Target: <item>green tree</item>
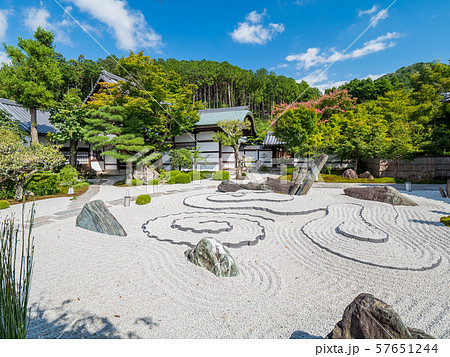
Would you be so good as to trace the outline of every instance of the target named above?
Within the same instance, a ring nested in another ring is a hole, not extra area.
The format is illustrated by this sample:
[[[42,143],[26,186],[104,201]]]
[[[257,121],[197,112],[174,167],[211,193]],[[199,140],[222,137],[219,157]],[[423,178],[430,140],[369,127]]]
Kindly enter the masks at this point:
[[[165,72],[151,59],[141,52],[137,54],[131,52],[128,57],[120,59],[121,69],[118,74],[127,79],[127,81],[112,85],[104,84],[103,89],[100,93],[94,95],[88,106],[92,109],[89,116],[86,120],[86,128],[85,140],[94,144],[94,148],[102,150],[102,155],[108,155],[127,163],[128,172],[127,183],[132,181],[133,161],[146,161],[146,155],[137,158],[136,154],[144,151],[150,154],[157,152],[163,152],[170,149],[172,138],[185,132],[189,132],[193,129],[194,123],[198,121],[198,105],[192,103],[192,85],[182,85],[179,75],[174,72]]]
[[[46,31],[40,27],[35,32],[32,39],[28,39],[18,38],[18,46],[5,45],[5,50],[11,59],[11,64],[6,65],[7,77],[3,80],[3,84],[6,88],[7,93],[19,103],[23,105],[30,110],[31,116],[31,137],[33,143],[39,143],[37,128],[36,110],[48,108],[52,106],[57,95],[57,91],[62,82],[61,75],[53,44],[54,36],[50,31]]]
[[[59,151],[60,147],[48,145],[44,145],[37,143],[31,143],[30,146],[25,146],[18,135],[4,128],[0,128],[0,182],[9,179],[16,183],[16,189],[15,200],[20,201],[23,197],[23,189],[26,182],[36,173],[44,171],[48,171],[62,165],[65,161],[64,155]]]
[[[69,153],[69,164],[75,168],[79,141],[83,138],[85,119],[87,112],[76,90],[70,89],[63,97],[61,101],[57,103],[51,111],[50,121],[55,127],[57,131],[49,134],[50,139],[57,142],[62,143],[69,141],[70,146]]]
[[[171,155],[170,160],[170,164],[171,162],[172,169],[176,169],[181,170],[182,168],[186,168],[187,169],[192,168],[193,162],[193,156],[192,152],[187,149],[182,148],[180,149],[171,150],[170,155]]]
[[[223,145],[228,146],[233,148],[236,165],[236,179],[238,180],[242,179],[242,172],[244,164],[243,159],[240,155],[239,150],[244,131],[250,129],[251,123],[247,119],[241,120],[237,119],[235,120],[219,121],[217,124],[221,130],[213,135],[213,140],[216,142],[221,142]]]
[[[353,161],[355,171],[357,170],[359,161],[366,158],[377,157],[386,152],[387,139],[386,137],[387,127],[381,116],[369,113],[365,105],[361,104],[354,110],[333,115],[331,122],[335,129],[334,148],[333,152],[338,154],[343,159],[349,159]]]
[[[287,110],[276,122],[274,128],[274,133],[278,138],[286,143],[286,147],[295,155],[303,155],[313,153],[320,144],[319,132],[318,131],[319,115],[316,110],[301,105],[296,108]]]

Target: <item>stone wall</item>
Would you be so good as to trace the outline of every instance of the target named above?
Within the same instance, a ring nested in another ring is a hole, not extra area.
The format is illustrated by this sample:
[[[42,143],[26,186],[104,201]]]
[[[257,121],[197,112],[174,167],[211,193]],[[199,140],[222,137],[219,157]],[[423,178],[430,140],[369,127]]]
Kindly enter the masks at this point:
[[[402,160],[399,162],[397,167],[393,160],[381,159],[368,159],[364,161],[362,166],[376,177],[388,177],[407,178],[414,180],[438,178],[450,179],[450,156],[445,157],[418,157],[411,161],[406,160]]]

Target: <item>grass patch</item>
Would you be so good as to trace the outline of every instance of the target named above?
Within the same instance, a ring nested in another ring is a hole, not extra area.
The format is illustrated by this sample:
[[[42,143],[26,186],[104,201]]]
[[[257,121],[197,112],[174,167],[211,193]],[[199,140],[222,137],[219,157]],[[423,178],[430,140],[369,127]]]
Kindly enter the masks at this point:
[[[321,176],[322,180],[321,180],[319,175],[319,181],[323,182],[344,183],[398,183],[398,182],[395,178],[387,177],[378,178],[370,179],[359,178],[354,180],[346,178],[343,178],[343,177],[339,175],[327,174],[321,174]]]
[[[113,186],[118,187],[129,187],[125,182],[127,181],[123,180],[119,180],[113,184]],[[132,186],[139,186],[143,185],[143,183],[142,181],[137,179],[133,179],[132,182]]]
[[[59,189],[60,192],[58,194],[41,196],[28,197],[25,202],[29,202],[53,198],[64,197],[78,197],[85,193],[88,189],[90,185],[91,184],[87,182],[83,182],[73,186],[74,190],[74,195],[68,195],[68,192],[67,194],[69,188],[67,187],[60,186]],[[12,205],[16,204],[20,204],[23,202],[21,201],[16,201],[13,199],[8,199],[5,201],[7,201]]]

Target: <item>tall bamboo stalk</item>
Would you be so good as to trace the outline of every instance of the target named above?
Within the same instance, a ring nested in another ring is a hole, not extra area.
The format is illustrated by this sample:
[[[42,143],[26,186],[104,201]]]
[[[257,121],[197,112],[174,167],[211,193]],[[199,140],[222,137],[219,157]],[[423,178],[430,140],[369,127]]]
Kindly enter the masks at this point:
[[[5,217],[0,226],[0,338],[15,339],[25,339],[29,321],[29,313],[28,306],[29,294],[32,272],[34,252],[34,239],[31,234],[34,220],[34,203],[28,217],[29,224],[25,224],[25,203],[22,208],[22,218],[21,229],[15,225],[15,219],[13,215]]]

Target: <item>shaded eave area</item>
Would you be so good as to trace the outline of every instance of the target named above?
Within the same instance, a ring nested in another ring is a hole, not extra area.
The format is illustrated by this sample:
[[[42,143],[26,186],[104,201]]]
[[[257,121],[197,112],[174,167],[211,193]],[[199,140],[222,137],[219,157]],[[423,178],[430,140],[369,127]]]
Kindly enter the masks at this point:
[[[11,118],[19,122],[20,124],[20,128],[26,132],[31,133],[31,115],[29,110],[16,102],[11,100],[0,98],[0,109],[9,114]],[[45,110],[36,110],[37,130],[39,135],[45,136],[49,132],[56,132],[55,127],[49,122],[50,112]]]

